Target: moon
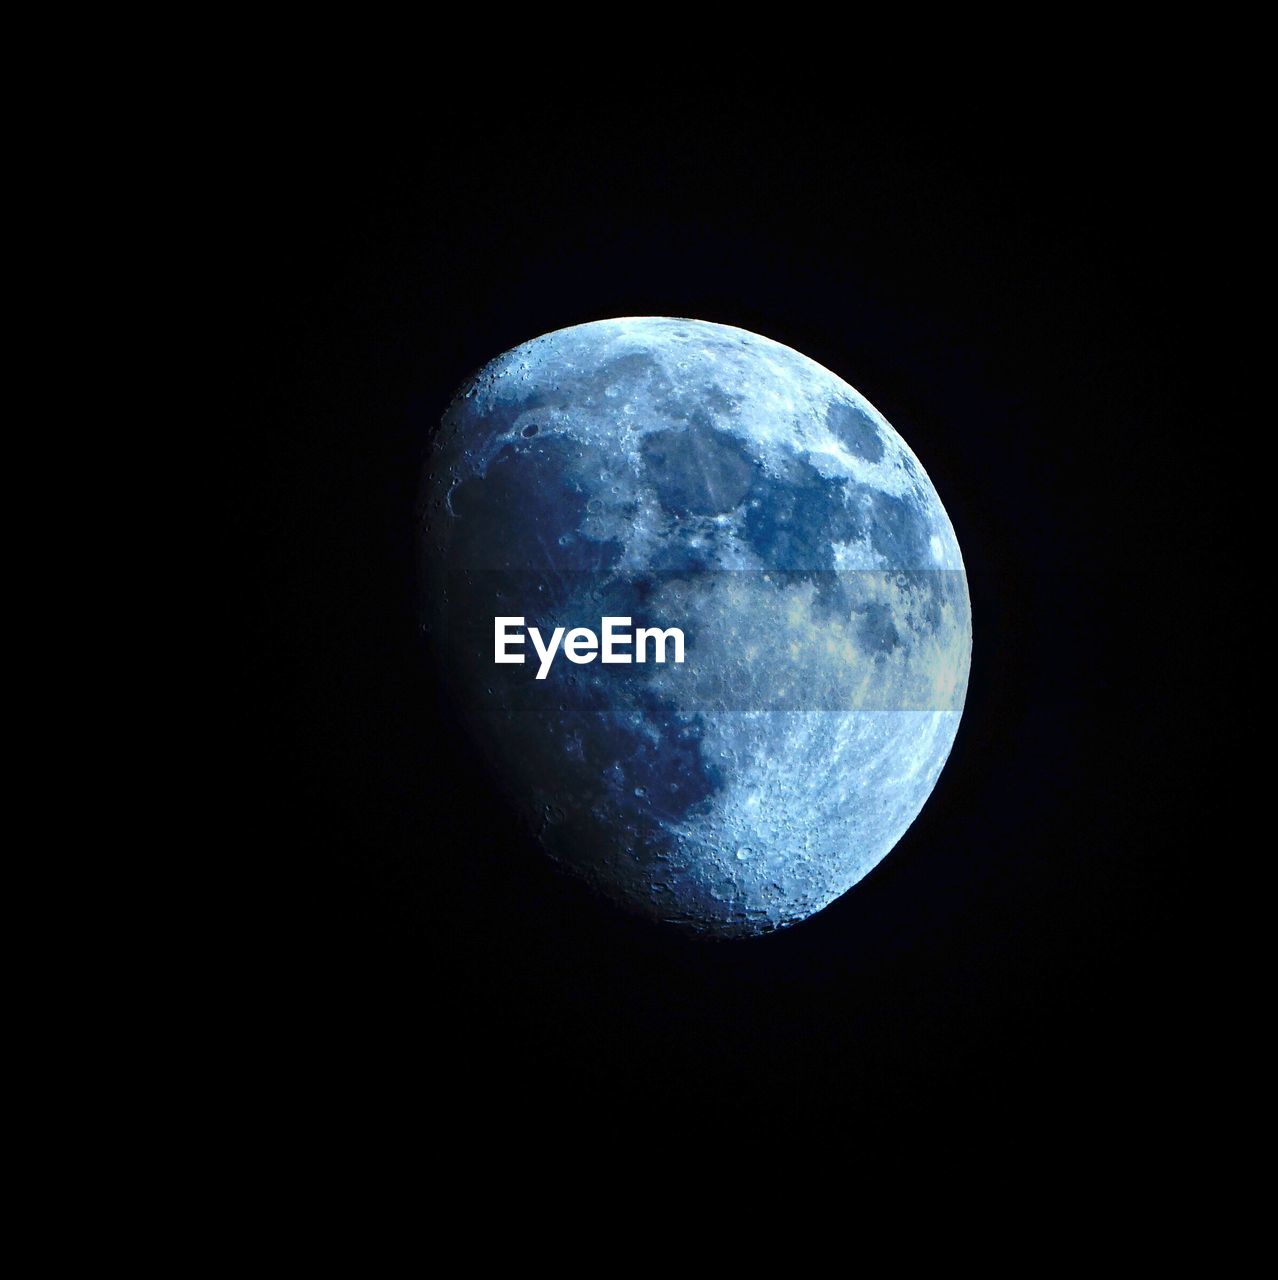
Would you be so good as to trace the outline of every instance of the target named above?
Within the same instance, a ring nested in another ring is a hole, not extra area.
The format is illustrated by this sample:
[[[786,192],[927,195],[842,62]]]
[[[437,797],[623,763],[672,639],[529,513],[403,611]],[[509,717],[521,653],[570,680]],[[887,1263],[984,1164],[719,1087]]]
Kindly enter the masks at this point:
[[[802,922],[850,890],[892,850],[930,796],[955,740],[967,689],[973,631],[966,575],[954,529],[920,461],[882,415],[849,384],[795,350],[738,328],[696,320],[644,317],[604,320],[546,334],[495,358],[458,392],[431,444],[418,507],[422,626],[463,722],[490,760],[492,785],[512,797],[550,857],[626,910],[698,936],[741,939]],[[494,662],[494,618],[518,617],[548,637],[556,627],[599,629],[604,617],[630,617],[634,627],[679,628],[686,637],[686,660],[608,665],[557,659],[540,681],[535,654],[523,665]]]

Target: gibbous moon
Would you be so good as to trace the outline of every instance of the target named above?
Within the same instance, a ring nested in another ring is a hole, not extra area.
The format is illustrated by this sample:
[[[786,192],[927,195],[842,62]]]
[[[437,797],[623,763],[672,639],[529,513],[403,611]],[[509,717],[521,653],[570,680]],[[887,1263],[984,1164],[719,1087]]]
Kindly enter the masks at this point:
[[[730,938],[759,935],[804,920],[850,889],[889,853],[927,801],[952,747],[966,694],[973,631],[963,559],[950,521],[920,461],[878,411],[839,377],[794,350],[741,329],[689,319],[625,318],[581,325],[536,338],[493,360],[457,394],[432,445],[421,500],[422,623],[463,721],[491,760],[493,786],[513,798],[550,856],[624,908],[694,934]],[[597,642],[607,618],[628,618],[631,655],[637,628],[681,632],[687,653],[642,662],[602,661]],[[505,652],[528,660],[494,661],[494,619],[522,618]],[[551,663],[540,660],[530,628],[541,643],[564,629]]]

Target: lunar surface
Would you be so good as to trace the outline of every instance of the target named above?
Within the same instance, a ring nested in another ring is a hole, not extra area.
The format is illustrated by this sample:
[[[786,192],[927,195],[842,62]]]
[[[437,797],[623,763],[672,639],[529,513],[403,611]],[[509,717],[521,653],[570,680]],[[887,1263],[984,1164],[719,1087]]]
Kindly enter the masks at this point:
[[[625,318],[582,325],[539,337],[493,360],[457,394],[433,443],[421,498],[422,622],[463,719],[492,762],[493,780],[521,808],[549,855],[625,908],[699,935],[746,938],[800,922],[845,893],[887,855],[923,807],[948,757],[962,713],[971,653],[970,607],[962,557],[950,520],[920,462],[888,422],[851,386],[805,356],[756,334],[718,324],[669,318]],[[686,660],[608,665],[558,656],[543,680],[530,642],[525,665],[494,662],[496,617],[518,617],[548,637],[556,627],[601,629],[602,618],[626,617],[634,627],[681,628],[686,638]]]

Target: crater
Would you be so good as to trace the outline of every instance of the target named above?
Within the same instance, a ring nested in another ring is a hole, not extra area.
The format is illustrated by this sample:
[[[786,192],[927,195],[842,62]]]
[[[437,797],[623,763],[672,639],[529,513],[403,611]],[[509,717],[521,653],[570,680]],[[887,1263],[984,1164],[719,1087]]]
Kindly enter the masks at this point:
[[[848,451],[868,462],[878,463],[884,455],[884,445],[877,426],[866,412],[857,406],[840,400],[832,400],[827,410],[826,422],[832,432]]]

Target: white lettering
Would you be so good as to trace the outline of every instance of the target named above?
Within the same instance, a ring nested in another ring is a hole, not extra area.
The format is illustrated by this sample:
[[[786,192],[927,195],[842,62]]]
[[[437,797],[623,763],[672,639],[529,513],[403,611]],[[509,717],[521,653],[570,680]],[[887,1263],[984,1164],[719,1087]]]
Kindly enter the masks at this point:
[[[684,662],[684,632],[678,628],[659,629],[639,628],[636,633],[637,662],[646,662],[646,646],[648,638],[652,637],[656,642],[657,655],[655,661],[659,663],[666,663],[666,642],[668,638],[673,638],[675,650],[674,662],[680,664]]]
[[[577,664],[585,664],[594,660],[598,646],[598,637],[589,628],[579,627],[569,632],[564,645],[564,651],[569,660]]]
[[[507,624],[516,624],[520,626],[524,623],[524,617],[494,617],[495,645],[494,662],[500,664],[522,664],[526,660],[522,654],[512,654],[507,652],[507,646],[511,644],[523,645],[523,634],[508,634]]]
[[[632,618],[626,617],[603,617],[602,622],[602,648],[601,661],[605,663],[628,664],[632,662],[631,654],[620,654],[615,652],[614,645],[630,646],[631,638],[628,634],[618,635],[614,630],[614,624],[629,627]]]
[[[602,663],[624,665],[647,662],[648,639],[653,640],[654,662],[683,664],[685,660],[685,633],[679,628],[640,628],[631,636],[631,617],[602,617],[602,639],[589,627],[555,627],[547,642],[537,627],[528,627],[524,636],[524,617],[494,617],[494,662],[500,664],[524,664],[525,655],[511,650],[523,647],[526,638],[530,639],[538,659],[537,680],[545,680],[562,645],[562,652],[576,665],[588,664],[599,657]],[[673,659],[667,659],[667,647],[673,641]],[[627,651],[632,647],[636,650],[633,656]]]
[[[529,634],[540,659],[542,663],[535,678],[541,681],[545,679],[552,664],[555,653],[564,634],[565,628],[561,626],[554,628],[548,649],[543,644],[539,629],[535,627],[529,628]]]

